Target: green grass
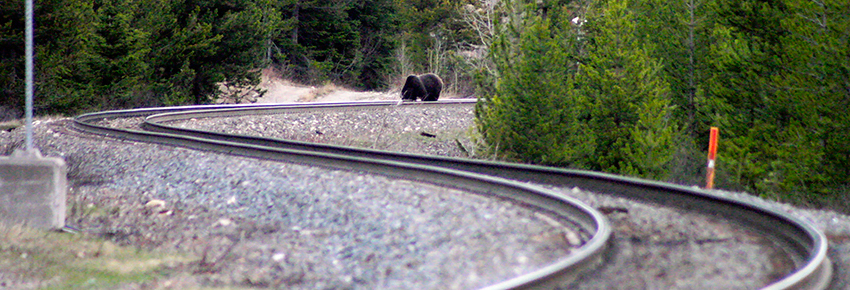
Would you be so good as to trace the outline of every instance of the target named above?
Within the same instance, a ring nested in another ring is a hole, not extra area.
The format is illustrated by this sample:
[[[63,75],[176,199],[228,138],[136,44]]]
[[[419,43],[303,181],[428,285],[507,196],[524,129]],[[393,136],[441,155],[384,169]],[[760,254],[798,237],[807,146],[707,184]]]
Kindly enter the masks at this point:
[[[142,283],[168,277],[170,269],[194,260],[188,257],[147,252],[129,247],[123,247],[107,241],[83,234],[72,234],[32,229],[17,225],[5,225],[0,225],[0,262],[4,272],[20,277],[25,282],[38,283],[41,289],[108,289],[131,283]]]

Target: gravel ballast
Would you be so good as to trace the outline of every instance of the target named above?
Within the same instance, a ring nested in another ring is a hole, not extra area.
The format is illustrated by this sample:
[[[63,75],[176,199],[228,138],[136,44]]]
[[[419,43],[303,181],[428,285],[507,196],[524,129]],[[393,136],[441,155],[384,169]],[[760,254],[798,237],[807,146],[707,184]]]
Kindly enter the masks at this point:
[[[115,217],[92,219],[73,213],[67,221],[89,233],[102,235],[122,244],[138,246],[157,251],[188,251],[205,258],[193,266],[193,283],[210,286],[229,285],[282,287],[290,289],[350,288],[355,289],[464,289],[482,287],[532,271],[567,255],[574,246],[568,237],[585,236],[570,224],[512,202],[422,183],[357,172],[259,160],[158,145],[113,140],[69,131],[69,119],[37,121],[35,143],[44,155],[64,157],[69,165],[69,202],[120,207]],[[154,210],[144,207],[150,200],[163,200],[168,206]],[[17,145],[21,137],[16,131],[3,137]]]
[[[601,209],[605,209],[615,226],[616,254],[610,257],[612,266],[603,268],[569,287],[575,289],[703,289],[709,288],[740,289],[757,288],[783,276],[792,269],[791,262],[782,253],[772,249],[770,242],[756,234],[719,219],[668,208],[661,208],[647,204],[609,196],[596,194],[573,188],[553,188]],[[424,152],[428,154],[458,157],[469,157],[465,148],[474,148],[475,143],[469,140],[474,117],[470,108],[458,107],[438,108],[393,107],[379,110],[328,113],[319,115],[300,113],[225,118],[206,120],[188,120],[169,124],[181,127],[237,134],[366,147],[393,151]],[[711,191],[715,194],[752,201],[793,215],[807,221],[820,220],[835,226],[844,223],[828,233],[838,240],[846,234],[848,217],[833,212],[797,210],[790,206],[766,201],[749,195],[720,191]],[[428,132],[439,132],[436,140],[429,142],[418,136]],[[421,146],[409,151],[410,144]],[[394,143],[398,140],[417,140],[421,142],[410,141]],[[453,116],[435,120],[434,116]],[[393,132],[389,138],[382,136],[387,132]],[[842,244],[834,243],[834,248],[841,248]],[[450,146],[452,140],[461,145]]]
[[[71,167],[69,203],[91,203],[119,208],[117,217],[94,219],[72,214],[68,221],[91,233],[107,236],[121,243],[161,251],[189,251],[216,263],[192,264],[194,275],[173,277],[172,284],[269,286],[297,289],[353,288],[360,289],[466,289],[479,287],[529,271],[569,252],[570,246],[564,235],[572,230],[566,221],[558,221],[524,207],[492,198],[415,182],[353,172],[228,156],[173,147],[105,139],[68,130],[68,119],[44,119],[36,121],[36,143],[44,155],[64,157]],[[568,287],[572,289],[752,289],[764,284],[788,267],[782,256],[765,251],[766,243],[756,235],[719,220],[570,188],[556,189],[603,210],[615,225],[615,250],[606,266]],[[471,141],[472,109],[452,108],[405,109],[400,108],[317,114],[307,113],[185,121],[176,124],[188,127],[245,134],[458,157],[473,155],[475,142]],[[737,193],[713,191],[717,194],[749,199],[813,222],[830,236],[830,257],[836,265],[836,290],[847,285],[849,217],[825,211],[803,210]],[[1,133],[3,147],[21,143],[23,129]],[[166,200],[167,206],[153,211],[143,205],[152,199]],[[232,246],[232,254],[215,261]]]

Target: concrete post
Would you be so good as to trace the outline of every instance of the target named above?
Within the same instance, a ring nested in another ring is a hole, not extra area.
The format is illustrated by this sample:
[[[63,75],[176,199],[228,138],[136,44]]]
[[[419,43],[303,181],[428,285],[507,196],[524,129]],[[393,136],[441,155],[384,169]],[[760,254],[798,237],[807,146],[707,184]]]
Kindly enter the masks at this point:
[[[43,157],[37,149],[24,150],[18,149],[9,157],[0,157],[0,221],[8,224],[21,223],[34,228],[53,229],[60,229],[64,227],[65,221],[67,181],[67,171],[65,161],[59,158]]]

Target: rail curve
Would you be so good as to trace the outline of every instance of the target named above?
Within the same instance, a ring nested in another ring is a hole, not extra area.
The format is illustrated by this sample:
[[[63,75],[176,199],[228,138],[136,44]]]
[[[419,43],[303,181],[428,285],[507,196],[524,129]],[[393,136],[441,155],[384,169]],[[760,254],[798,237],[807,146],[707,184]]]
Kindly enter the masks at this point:
[[[364,171],[412,179],[489,194],[494,194],[529,204],[576,220],[594,236],[578,250],[543,269],[486,287],[492,289],[534,288],[573,279],[578,272],[592,268],[600,263],[611,235],[611,229],[604,217],[594,209],[574,199],[525,183],[529,182],[550,185],[579,187],[600,193],[617,195],[629,198],[723,217],[770,236],[774,242],[784,248],[795,264],[794,271],[761,289],[826,289],[831,282],[832,266],[827,256],[827,241],[825,235],[809,223],[781,212],[765,208],[747,201],[715,196],[698,189],[664,183],[600,173],[520,164],[383,151],[360,148],[203,131],[167,126],[164,122],[184,119],[283,113],[305,111],[371,109],[392,106],[473,106],[476,100],[446,100],[437,102],[420,103],[387,101],[295,104],[192,106],[111,111],[86,114],[75,117],[74,127],[85,132],[138,141],[167,144],[261,158]],[[99,119],[146,117],[142,126],[146,131],[111,128],[95,124]]]

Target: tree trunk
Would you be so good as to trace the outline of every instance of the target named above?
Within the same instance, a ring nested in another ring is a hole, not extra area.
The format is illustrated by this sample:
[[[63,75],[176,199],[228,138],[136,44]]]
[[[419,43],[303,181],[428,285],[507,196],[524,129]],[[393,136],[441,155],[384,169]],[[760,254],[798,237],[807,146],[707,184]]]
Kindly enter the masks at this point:
[[[291,37],[293,44],[297,44],[298,42],[299,23],[300,24],[299,18],[299,14],[301,5],[301,1],[296,1],[293,10],[293,18],[295,21],[295,23],[292,30]]]

